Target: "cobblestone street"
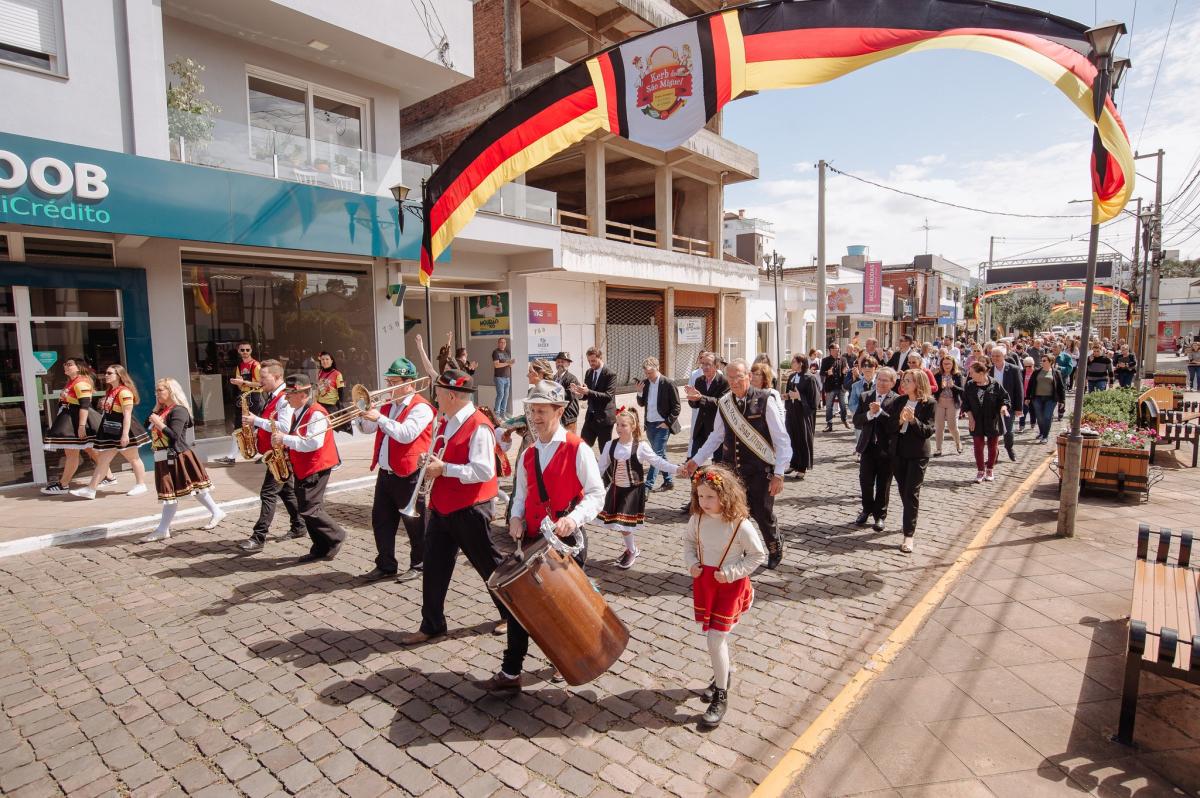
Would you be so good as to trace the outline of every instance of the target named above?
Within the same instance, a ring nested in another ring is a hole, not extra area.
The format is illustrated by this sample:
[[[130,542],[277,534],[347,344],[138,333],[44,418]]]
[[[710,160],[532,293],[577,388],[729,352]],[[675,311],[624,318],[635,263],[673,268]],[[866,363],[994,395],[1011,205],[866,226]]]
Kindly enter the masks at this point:
[[[369,488],[333,496],[329,508],[351,535],[341,557],[330,563],[295,566],[307,543],[272,541],[259,556],[238,556],[252,513],[236,511],[215,531],[177,530],[169,545],[136,546],[130,538],[60,547],[0,561],[0,791],[11,796],[132,794],[469,795],[747,795],[789,744],[859,667],[877,641],[922,594],[1014,487],[1052,450],[1019,435],[1017,464],[1003,457],[995,484],[975,485],[971,451],[930,461],[915,555],[898,552],[899,499],[893,490],[891,528],[882,534],[852,526],[859,495],[850,431],[830,434],[817,433],[817,468],[805,481],[789,480],[777,508],[789,547],[781,569],[755,575],[756,603],[733,635],[735,669],[730,711],[718,730],[698,733],[699,693],[711,676],[704,640],[691,618],[690,584],[679,555],[684,490],[651,496],[650,524],[638,538],[643,554],[630,572],[609,564],[620,552],[620,537],[593,530],[589,571],[631,631],[630,646],[613,669],[591,685],[567,689],[549,683],[550,667],[538,654],[530,659],[524,695],[510,699],[485,696],[471,684],[497,669],[505,639],[489,634],[496,613],[477,575],[460,559],[447,608],[452,634],[425,646],[402,650],[394,636],[419,625],[420,582],[361,584],[357,577],[373,566]],[[116,498],[94,505],[103,512],[120,508]]]

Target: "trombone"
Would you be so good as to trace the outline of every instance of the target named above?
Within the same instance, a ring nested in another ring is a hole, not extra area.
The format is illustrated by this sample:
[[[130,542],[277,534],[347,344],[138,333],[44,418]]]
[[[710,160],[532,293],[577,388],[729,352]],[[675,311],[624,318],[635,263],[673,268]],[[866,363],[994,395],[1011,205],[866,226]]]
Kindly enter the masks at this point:
[[[419,458],[420,468],[410,499],[406,506],[398,511],[401,515],[409,517],[416,517],[421,514],[417,509],[418,500],[426,500],[432,488],[433,480],[427,480],[425,476],[429,462],[434,458],[441,459],[446,447],[446,440],[437,436],[437,430],[445,414],[437,414],[433,422],[433,434],[430,441],[429,449],[421,454]],[[441,447],[436,446],[441,439]]]
[[[381,405],[395,398],[395,393],[401,389],[411,386],[414,394],[427,389],[430,379],[427,375],[406,383],[394,385],[371,391],[361,384],[355,384],[351,390],[351,404],[334,412],[329,414],[327,422],[329,430],[343,426],[356,420],[368,411]]]

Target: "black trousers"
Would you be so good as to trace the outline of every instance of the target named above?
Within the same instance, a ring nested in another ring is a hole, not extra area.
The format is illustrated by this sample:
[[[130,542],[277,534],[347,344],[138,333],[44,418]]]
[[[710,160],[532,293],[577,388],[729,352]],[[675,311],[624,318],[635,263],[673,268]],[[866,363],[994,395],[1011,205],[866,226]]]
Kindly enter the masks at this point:
[[[507,631],[507,643],[502,662],[501,669],[504,674],[514,677],[520,675],[523,669],[524,661],[529,649],[530,638],[528,633],[518,621],[510,616]],[[587,546],[585,533],[584,538],[584,549],[574,558],[582,569],[586,563]],[[563,539],[565,545],[574,546],[578,544],[579,540],[578,534]],[[531,541],[527,539],[524,543],[528,545]]]
[[[444,611],[445,601],[452,578],[458,552],[462,551],[481,578],[486,582],[496,568],[497,556],[489,540],[489,528],[493,513],[493,503],[488,501],[445,515],[430,509],[425,541],[423,579],[421,632],[430,635],[439,635],[448,631]],[[493,596],[493,601],[498,608],[501,619],[509,620],[510,616],[506,608]]]
[[[875,446],[869,446],[861,455],[859,467],[859,478],[863,512],[874,516],[881,521],[887,517],[894,462],[889,453]]]
[[[759,471],[739,474],[746,488],[748,502],[751,516],[760,530],[769,551],[775,551],[778,546],[777,520],[774,511],[774,498],[769,491],[772,471]]]
[[[590,416],[586,416],[584,421],[580,435],[582,439],[589,447],[594,445],[598,440],[602,448],[611,438],[614,424],[605,422],[601,419],[596,419]]]
[[[372,510],[372,524],[377,554],[375,563],[379,570],[389,573],[397,573],[398,563],[395,553],[395,545],[398,528],[402,521],[410,543],[410,568],[420,568],[423,564],[426,511],[424,499],[418,499],[416,506],[418,515],[414,517],[402,515],[399,510],[407,506],[415,489],[419,470],[407,476],[399,476],[393,472],[381,469],[377,477]]]
[[[1002,418],[1004,426],[1004,433],[1003,438],[1006,451],[1012,454],[1014,450],[1014,428],[1015,416],[1011,414]]]
[[[902,530],[906,536],[915,534],[917,524],[920,501],[920,494],[929,458],[902,458],[895,459],[895,477],[903,507]]]
[[[259,542],[265,542],[278,504],[281,499],[289,517],[291,531],[301,531],[307,528],[300,516],[293,476],[282,482],[276,480],[270,469],[264,469],[265,473],[260,492],[261,505],[260,515],[253,528],[252,538]]]
[[[296,480],[296,496],[300,514],[312,542],[310,553],[319,556],[323,556],[346,539],[346,533],[324,510],[324,496],[332,469],[326,469]]]

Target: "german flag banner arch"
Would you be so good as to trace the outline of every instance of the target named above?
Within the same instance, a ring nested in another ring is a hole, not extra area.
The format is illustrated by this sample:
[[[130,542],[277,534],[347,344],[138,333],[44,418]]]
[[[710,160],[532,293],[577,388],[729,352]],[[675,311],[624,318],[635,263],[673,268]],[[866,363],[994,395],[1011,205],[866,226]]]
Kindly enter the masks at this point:
[[[1092,90],[1099,72],[1089,59],[1085,25],[1034,10],[982,0],[781,0],[751,4],[699,16],[632,38],[569,67],[517,97],[470,134],[432,174],[425,189],[421,282],[427,284],[436,260],[475,213],[504,184],[598,130],[664,151],[681,145],[732,100],[747,92],[818,85],[901,54],[947,49],[969,50],[1003,58],[1032,71],[1060,90],[1095,127],[1097,143],[1091,161],[1094,223],[1116,217],[1132,195],[1134,170],[1129,138],[1110,98],[1098,119],[1094,115]]]

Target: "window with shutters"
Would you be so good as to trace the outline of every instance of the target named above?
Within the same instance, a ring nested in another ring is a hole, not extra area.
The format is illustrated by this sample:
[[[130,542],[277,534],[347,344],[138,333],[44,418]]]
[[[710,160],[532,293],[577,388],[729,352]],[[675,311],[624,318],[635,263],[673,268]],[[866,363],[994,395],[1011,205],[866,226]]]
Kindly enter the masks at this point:
[[[0,0],[0,64],[8,64],[62,75],[66,74],[65,65],[61,0]]]

